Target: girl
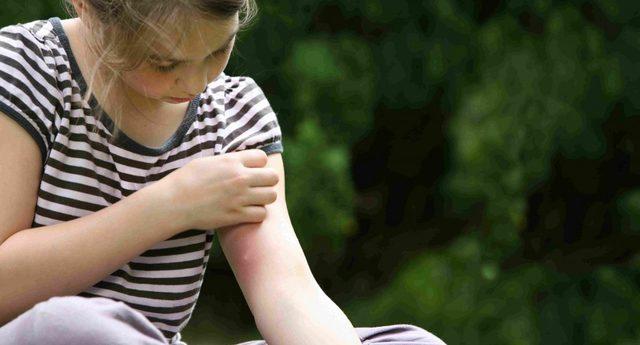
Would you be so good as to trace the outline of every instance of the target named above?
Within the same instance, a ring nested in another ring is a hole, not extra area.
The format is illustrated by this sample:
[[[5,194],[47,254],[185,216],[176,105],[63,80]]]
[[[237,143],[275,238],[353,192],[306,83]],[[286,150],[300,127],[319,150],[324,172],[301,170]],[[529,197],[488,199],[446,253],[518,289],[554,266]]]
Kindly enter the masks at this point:
[[[313,277],[290,222],[286,206],[281,132],[275,115],[260,88],[250,78],[225,76],[224,72],[238,31],[251,18],[255,4],[250,0],[71,0],[69,4],[77,17],[66,20],[55,18],[5,27],[0,32],[0,186],[0,344],[181,344],[180,331],[186,326],[197,299],[215,231],[263,337],[271,344],[356,344],[363,343],[442,344],[439,339],[420,328],[406,325],[354,329],[342,311],[325,295]]]

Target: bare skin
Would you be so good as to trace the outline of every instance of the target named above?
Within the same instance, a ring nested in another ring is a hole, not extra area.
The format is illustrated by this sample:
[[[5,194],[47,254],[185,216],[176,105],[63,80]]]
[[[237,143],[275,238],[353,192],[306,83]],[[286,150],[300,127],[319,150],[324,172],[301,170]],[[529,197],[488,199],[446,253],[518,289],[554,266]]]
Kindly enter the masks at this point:
[[[0,113],[0,133],[11,133],[0,137],[0,180],[11,190],[0,197],[0,282],[0,326],[39,302],[54,296],[77,294],[96,283],[155,244],[187,229],[217,229],[221,245],[255,318],[258,329],[269,344],[360,344],[359,338],[346,316],[320,288],[312,274],[289,218],[285,198],[284,165],[280,154],[267,155],[258,149],[195,159],[157,182],[108,207],[84,217],[41,228],[27,228],[33,218],[41,165],[37,147],[26,133]],[[236,29],[232,22],[210,22],[188,42],[198,42],[199,37],[215,37],[199,50],[179,49],[177,58],[187,61],[171,73],[153,71],[147,66],[123,77],[123,89],[142,118],[164,118],[154,133],[146,137],[141,121],[132,120],[124,128],[130,133],[144,133],[133,138],[149,144],[162,142],[165,133],[172,133],[174,125],[184,109],[167,105],[167,97],[180,97],[194,94],[222,71],[229,58],[210,59],[208,54],[221,46]],[[92,59],[79,52],[80,67],[89,70]],[[9,152],[17,145],[22,150],[18,156]],[[76,0],[76,10],[82,15],[82,1]],[[21,157],[36,157],[26,164],[20,162]],[[103,99],[107,108],[110,100]],[[72,32],[72,24],[66,27]]]

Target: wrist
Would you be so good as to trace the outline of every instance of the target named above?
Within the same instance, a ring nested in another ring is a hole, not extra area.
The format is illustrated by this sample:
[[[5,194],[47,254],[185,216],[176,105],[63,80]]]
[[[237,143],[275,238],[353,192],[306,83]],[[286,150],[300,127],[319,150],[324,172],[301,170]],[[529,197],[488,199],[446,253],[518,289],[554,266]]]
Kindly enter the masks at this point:
[[[141,215],[150,221],[152,226],[158,227],[166,230],[169,237],[187,229],[185,222],[175,206],[175,201],[174,192],[161,184],[156,182],[136,192],[138,201],[144,206],[142,209],[145,214]]]

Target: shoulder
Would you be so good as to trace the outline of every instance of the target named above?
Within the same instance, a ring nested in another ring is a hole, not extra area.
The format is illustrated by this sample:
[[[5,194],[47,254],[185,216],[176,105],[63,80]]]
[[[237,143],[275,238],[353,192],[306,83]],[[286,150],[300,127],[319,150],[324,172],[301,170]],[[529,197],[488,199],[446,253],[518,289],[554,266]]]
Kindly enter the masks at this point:
[[[45,157],[57,130],[57,125],[60,115],[63,111],[62,105],[63,99],[61,88],[61,84],[58,79],[61,74],[58,64],[61,60],[58,54],[54,54],[55,46],[54,37],[52,33],[53,27],[49,21],[42,20],[23,24],[17,24],[0,28],[0,110],[15,120],[28,131],[40,146],[43,158]]]
[[[49,21],[45,20],[40,20],[22,24],[17,24],[6,26],[0,29],[0,42],[2,50],[2,55],[13,53],[17,53],[30,56],[32,58],[41,58],[50,57],[52,48],[50,42],[56,38],[53,32],[53,27]]]
[[[257,111],[266,112],[271,112],[273,111],[263,91],[253,78],[246,76],[231,76],[223,73],[208,85],[205,91],[201,96],[201,105],[207,106],[213,104],[219,106],[219,110],[224,113],[227,120],[232,120],[240,115],[244,115],[249,112],[254,113]]]
[[[27,23],[7,26],[0,28],[0,84],[10,95],[19,90],[32,98],[45,97],[52,104],[47,104],[47,108],[55,106],[61,102],[61,77],[69,70],[65,66],[68,61],[60,52],[60,42],[54,33],[54,28],[51,22],[47,20],[39,20]]]
[[[282,152],[281,131],[277,117],[263,91],[252,77],[244,76],[232,76],[222,73],[215,81],[210,84],[207,90],[209,94],[208,99],[215,101],[221,120],[221,139],[222,153],[253,148],[263,148],[267,153]],[[212,101],[205,101],[206,104]]]
[[[246,76],[232,76],[224,75],[223,86],[224,84],[224,106],[227,119],[233,121],[250,117],[256,119],[274,112],[265,94],[262,89],[253,78]]]
[[[39,20],[28,23],[12,25],[0,28],[0,63],[2,67],[4,81],[22,80],[26,83],[33,84],[37,82],[49,88],[55,88],[59,86],[56,80],[60,72],[59,65],[62,63],[58,47],[59,43],[53,32],[53,26],[48,20]]]
[[[203,95],[203,98],[212,97],[216,97],[226,105],[232,100],[236,100],[231,106],[236,102],[252,92],[256,94],[260,93],[264,99],[264,96],[261,89],[253,78],[246,76],[234,76],[228,75],[223,72],[213,81],[209,83]]]
[[[246,76],[225,76],[224,80],[225,90],[225,103],[227,109],[232,109],[237,106],[238,103],[245,105],[246,104],[254,104],[260,101],[266,101],[266,97],[261,89],[253,78]]]

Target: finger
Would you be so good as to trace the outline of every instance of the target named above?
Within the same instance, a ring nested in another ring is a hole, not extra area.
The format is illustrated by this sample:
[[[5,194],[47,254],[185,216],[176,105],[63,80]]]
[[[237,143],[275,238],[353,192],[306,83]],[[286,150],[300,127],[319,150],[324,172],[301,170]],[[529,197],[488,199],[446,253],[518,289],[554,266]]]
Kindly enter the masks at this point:
[[[251,150],[246,150],[238,152],[240,156],[240,160],[242,164],[246,167],[253,168],[258,168],[263,167],[267,164],[268,160],[267,154],[263,151],[259,149],[249,149]]]
[[[275,186],[279,181],[279,177],[277,173],[274,169],[270,168],[254,168],[250,169],[247,169],[248,178],[248,182],[250,187],[260,187]]]
[[[247,206],[256,205],[260,206],[268,204],[275,202],[277,198],[277,193],[273,187],[257,187],[251,189],[244,203],[243,204]]]
[[[244,217],[244,221],[247,222],[261,222],[266,218],[267,212],[265,207],[261,206],[251,205],[252,206],[247,206],[243,208]]]

